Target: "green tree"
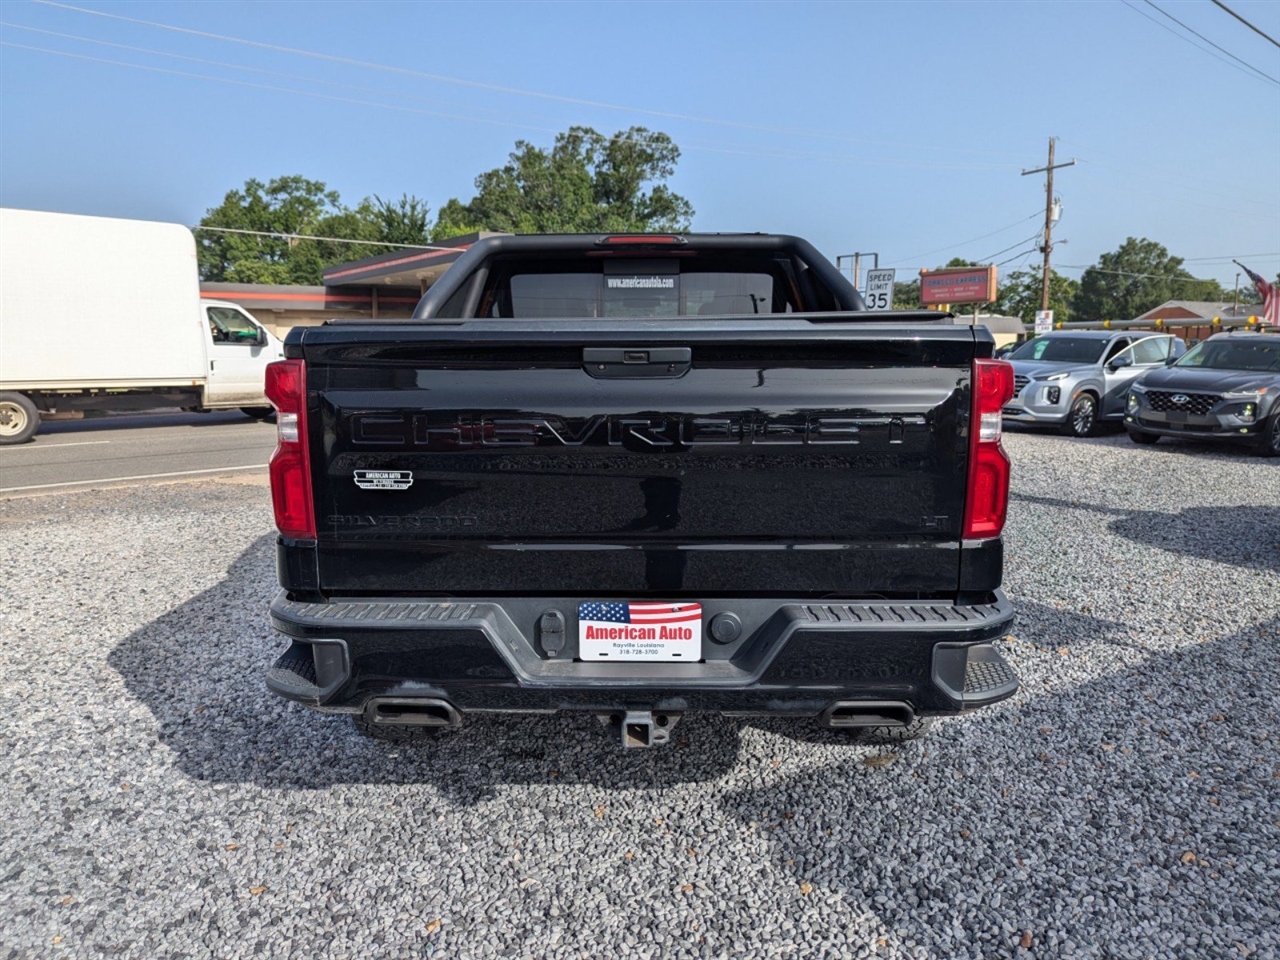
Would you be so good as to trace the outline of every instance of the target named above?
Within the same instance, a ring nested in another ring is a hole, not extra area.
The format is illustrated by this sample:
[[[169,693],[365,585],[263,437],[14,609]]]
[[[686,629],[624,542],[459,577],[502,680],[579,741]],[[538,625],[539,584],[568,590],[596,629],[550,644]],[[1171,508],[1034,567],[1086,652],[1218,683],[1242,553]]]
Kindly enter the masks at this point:
[[[430,207],[416,196],[405,194],[397,201],[386,201],[375,194],[371,205],[367,199],[361,206],[368,205],[370,211],[369,216],[376,230],[376,238],[388,244],[409,245],[429,245],[431,240]]]
[[[456,198],[452,198],[440,208],[435,225],[432,231],[432,239],[437,242],[453,237],[477,232],[485,228],[473,221],[470,209]]]
[[[1071,301],[1073,317],[1083,320],[1108,319],[1132,319],[1170,299],[1197,300],[1217,300],[1222,298],[1222,289],[1215,280],[1198,280],[1182,267],[1183,258],[1172,256],[1164,246],[1150,239],[1129,237],[1117,250],[1100,256],[1097,265],[1086,269],[1081,279],[1079,289]]]
[[[275,178],[266,184],[256,179],[247,180],[242,190],[228,191],[221,205],[207,211],[201,226],[280,234],[313,232],[329,218],[342,212],[337,192],[327,190],[325,183],[296,176]],[[312,283],[311,268],[317,253],[296,241],[281,238],[213,231],[198,231],[198,258],[202,279],[219,281],[262,283]]]
[[[233,233],[211,230],[197,231],[198,257],[201,279],[214,281],[277,284],[319,284],[325,267],[395,249],[395,244],[428,244],[430,209],[421,199],[407,195],[394,202],[375,197],[362,200],[354,209],[342,205],[338,192],[329,190],[325,183],[298,176],[283,176],[264,183],[251,178],[242,189],[229,191],[219,206],[208,210],[200,225],[253,232]],[[358,245],[270,236],[260,234],[294,234],[368,241]]]
[[[920,305],[920,282],[918,277],[910,282],[895,282],[893,294],[893,309],[918,309]]]
[[[1022,270],[1012,272],[1000,280],[998,298],[994,306],[996,312],[1003,315],[1020,317],[1025,323],[1032,323],[1036,312],[1040,309],[1042,288],[1042,270]],[[1070,305],[1078,290],[1080,283],[1050,270],[1049,308],[1054,312],[1054,322],[1063,322],[1071,319]]]
[[[1238,291],[1238,302],[1241,304],[1260,304],[1262,300],[1261,296],[1251,282],[1248,282],[1247,278],[1242,278]],[[1233,286],[1232,292],[1225,292],[1224,302],[1234,302],[1237,295]]]
[[[519,140],[505,165],[481,174],[475,180],[476,196],[466,203],[454,198],[441,207],[433,234],[436,240],[477,229],[517,233],[609,232],[687,231],[694,213],[690,202],[667,187],[681,152],[668,135],[634,126],[609,138],[588,127],[575,126],[557,136],[550,151]]]

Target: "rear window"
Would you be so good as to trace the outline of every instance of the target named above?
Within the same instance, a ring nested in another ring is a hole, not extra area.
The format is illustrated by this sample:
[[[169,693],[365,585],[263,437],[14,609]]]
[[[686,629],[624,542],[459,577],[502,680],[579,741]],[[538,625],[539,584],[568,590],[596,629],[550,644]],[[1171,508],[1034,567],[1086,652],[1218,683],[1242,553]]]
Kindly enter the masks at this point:
[[[792,312],[796,309],[793,288],[780,264],[766,262],[752,265],[752,269],[713,269],[674,261],[610,260],[584,269],[580,260],[559,268],[556,264],[519,265],[499,275],[487,294],[482,316],[516,318],[636,318],[681,316],[760,315]]]

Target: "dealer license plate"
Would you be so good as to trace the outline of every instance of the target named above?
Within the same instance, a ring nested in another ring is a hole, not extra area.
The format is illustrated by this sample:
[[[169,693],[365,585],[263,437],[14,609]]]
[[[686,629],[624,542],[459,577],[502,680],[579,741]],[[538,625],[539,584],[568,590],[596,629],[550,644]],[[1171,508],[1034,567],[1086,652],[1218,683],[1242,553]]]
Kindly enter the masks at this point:
[[[700,604],[683,602],[650,602],[590,601],[578,605],[579,659],[584,660],[636,661],[697,661],[701,659],[702,639],[702,609]]]

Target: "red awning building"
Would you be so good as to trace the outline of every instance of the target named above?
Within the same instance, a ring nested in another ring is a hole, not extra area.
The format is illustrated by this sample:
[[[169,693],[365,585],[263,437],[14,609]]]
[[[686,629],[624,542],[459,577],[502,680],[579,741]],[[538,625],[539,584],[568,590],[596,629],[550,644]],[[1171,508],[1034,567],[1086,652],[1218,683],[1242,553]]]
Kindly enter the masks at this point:
[[[421,295],[478,239],[496,234],[483,232],[443,240],[437,246],[445,249],[402,249],[355,261],[334,265],[323,272],[323,286],[309,286],[201,282],[202,298],[230,301],[239,304],[280,337],[294,326],[317,325],[334,318],[402,318],[410,316]]]

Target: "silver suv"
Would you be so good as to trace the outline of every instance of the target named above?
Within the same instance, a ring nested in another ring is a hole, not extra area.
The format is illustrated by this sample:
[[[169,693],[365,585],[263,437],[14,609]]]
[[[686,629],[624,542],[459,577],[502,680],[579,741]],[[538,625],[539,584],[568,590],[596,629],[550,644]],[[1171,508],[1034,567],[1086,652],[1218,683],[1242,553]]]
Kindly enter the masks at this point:
[[[1145,373],[1161,367],[1186,353],[1185,341],[1171,335],[1142,332],[1092,331],[1056,331],[1025,342],[1005,358],[1013,364],[1015,375],[1015,396],[1004,408],[1003,417],[1006,422],[1055,426],[1068,436],[1090,436],[1102,420],[1123,421],[1129,386]]]

